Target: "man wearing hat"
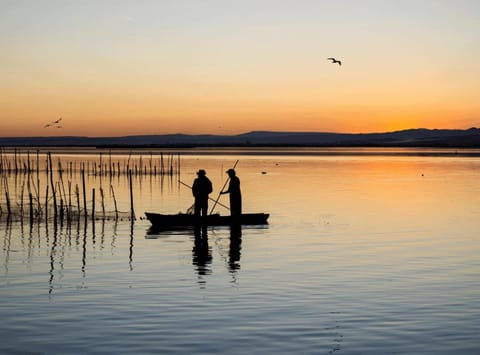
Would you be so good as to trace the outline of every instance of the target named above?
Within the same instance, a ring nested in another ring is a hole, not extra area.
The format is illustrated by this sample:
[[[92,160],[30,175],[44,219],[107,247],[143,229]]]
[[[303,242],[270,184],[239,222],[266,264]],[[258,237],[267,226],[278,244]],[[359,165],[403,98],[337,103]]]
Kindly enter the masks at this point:
[[[228,190],[220,193],[223,194],[229,193],[230,197],[230,211],[232,216],[240,216],[242,212],[242,203],[240,185],[240,181],[236,174],[235,169],[229,169],[225,172],[229,175],[230,180]]]
[[[201,169],[197,171],[197,177],[194,181],[192,188],[192,192],[195,199],[194,208],[194,212],[197,217],[203,216],[207,216],[208,210],[208,203],[209,195],[213,190],[211,181],[206,176],[205,170]]]

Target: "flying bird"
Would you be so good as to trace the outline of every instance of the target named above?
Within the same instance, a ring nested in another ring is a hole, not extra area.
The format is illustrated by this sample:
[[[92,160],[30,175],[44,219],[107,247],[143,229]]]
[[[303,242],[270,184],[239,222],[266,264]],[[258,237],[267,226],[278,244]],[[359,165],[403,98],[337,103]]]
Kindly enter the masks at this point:
[[[62,128],[62,126],[60,126],[60,122],[62,121],[62,118],[60,118],[56,120],[49,123],[43,126],[45,127],[42,128],[48,128],[54,126],[52,127]]]
[[[328,58],[327,59],[327,60],[331,60],[332,62],[332,64],[336,64],[337,63],[340,67],[342,64],[342,62],[341,61],[336,59],[332,57]]]

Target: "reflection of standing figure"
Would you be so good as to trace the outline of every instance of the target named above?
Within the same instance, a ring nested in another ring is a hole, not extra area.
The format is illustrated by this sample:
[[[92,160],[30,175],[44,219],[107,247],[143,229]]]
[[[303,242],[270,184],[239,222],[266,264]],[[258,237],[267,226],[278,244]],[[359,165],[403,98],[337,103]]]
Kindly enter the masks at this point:
[[[242,241],[242,229],[241,224],[232,224],[230,227],[230,237],[229,260],[229,268],[231,272],[235,271],[240,269],[241,245]]]
[[[197,172],[198,177],[194,181],[192,188],[192,193],[195,199],[195,205],[194,203],[195,212],[195,216],[199,217],[202,216],[207,216],[208,206],[208,201],[209,195],[213,190],[211,181],[206,176],[205,170],[201,169]]]
[[[240,185],[240,181],[236,174],[235,169],[230,169],[226,171],[230,178],[229,186],[227,191],[220,192],[222,194],[229,193],[230,197],[230,211],[232,216],[240,216],[242,212],[242,203]]]
[[[211,273],[210,267],[209,267],[212,262],[212,258],[211,249],[208,244],[208,236],[206,226],[201,227],[197,226],[194,231],[195,236],[194,245],[192,252],[192,262],[196,269],[198,275],[207,275]]]

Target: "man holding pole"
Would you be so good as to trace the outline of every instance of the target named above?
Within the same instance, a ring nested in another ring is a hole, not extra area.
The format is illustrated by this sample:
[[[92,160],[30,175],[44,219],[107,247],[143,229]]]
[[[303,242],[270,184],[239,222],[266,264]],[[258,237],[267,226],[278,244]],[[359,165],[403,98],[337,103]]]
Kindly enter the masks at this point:
[[[242,203],[240,185],[240,181],[236,174],[235,169],[229,169],[225,172],[229,175],[229,185],[228,190],[220,192],[223,194],[229,193],[230,197],[230,208],[231,216],[240,216],[242,212]]]

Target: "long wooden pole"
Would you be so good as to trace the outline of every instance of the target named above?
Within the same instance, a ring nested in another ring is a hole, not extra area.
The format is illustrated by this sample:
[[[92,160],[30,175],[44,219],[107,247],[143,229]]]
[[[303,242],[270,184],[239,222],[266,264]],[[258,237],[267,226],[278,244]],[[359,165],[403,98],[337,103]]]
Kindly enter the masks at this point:
[[[6,201],[7,209],[7,219],[10,219],[11,213],[10,197],[9,196],[8,190],[5,190]]]
[[[104,196],[104,192],[102,187],[100,187],[101,202],[102,212],[102,219],[105,220],[105,211]]]
[[[223,192],[226,186],[230,180],[230,176],[225,182],[217,197],[217,200],[216,198],[215,203],[212,208],[210,212],[210,214],[212,214],[215,208],[218,203],[218,201],[221,195],[221,192]],[[235,169],[239,161],[238,158],[234,165],[232,169]]]
[[[55,186],[53,180],[53,170],[52,163],[51,154],[52,153],[48,152],[48,161],[50,173],[50,183],[52,191],[53,202],[54,206],[54,220],[56,224],[57,219],[57,215],[58,211],[57,206],[56,195]]]
[[[30,225],[34,224],[33,223],[33,219],[34,215],[33,210],[33,196],[31,192],[29,192],[29,217]]]
[[[41,212],[41,211],[40,190],[40,182],[39,169],[40,171],[39,164],[39,151],[37,148],[36,157],[36,161],[37,167],[36,165],[37,183],[37,204],[38,214],[38,218],[40,218]]]
[[[86,222],[88,214],[87,211],[86,195],[85,178],[85,171],[86,170],[82,169],[82,174],[81,172],[82,178],[83,198],[84,217],[84,218]]]
[[[118,214],[117,203],[115,196],[114,189],[113,190],[113,185],[110,185],[113,199],[114,201],[115,215],[115,219],[117,222],[118,218]]]
[[[95,188],[92,188],[92,215],[91,217],[93,222],[95,219]]]
[[[45,222],[48,223],[48,198],[49,186],[47,182],[46,186],[45,199]]]
[[[178,181],[179,183],[189,188],[189,189],[193,188],[191,186],[179,180]],[[217,204],[229,210],[231,209],[227,206],[219,202],[217,202]],[[216,200],[214,199],[209,196],[209,200],[214,201]]]
[[[132,172],[130,169],[128,173],[129,179],[130,196],[131,214],[131,218],[132,224],[135,219],[134,205],[133,194],[133,189],[132,176]]]
[[[80,197],[78,184],[76,184],[75,187],[75,191],[77,202],[77,219],[79,220],[81,211],[80,206]]]

